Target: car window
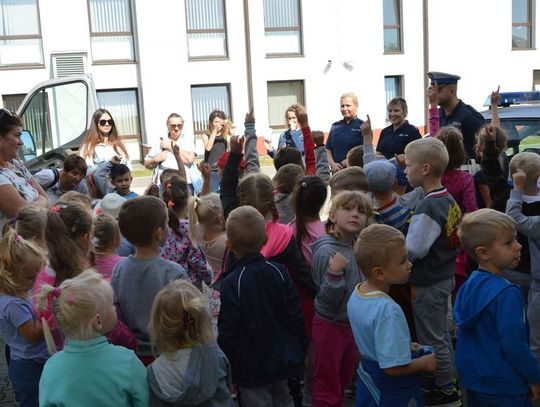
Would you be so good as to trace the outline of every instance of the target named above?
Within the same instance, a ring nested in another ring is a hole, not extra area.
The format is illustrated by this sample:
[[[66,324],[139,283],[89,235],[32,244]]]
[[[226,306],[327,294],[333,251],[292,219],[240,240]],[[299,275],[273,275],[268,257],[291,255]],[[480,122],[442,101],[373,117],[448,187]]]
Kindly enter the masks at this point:
[[[501,127],[507,132],[507,141],[508,149],[507,154],[510,156],[522,151],[534,149],[540,149],[540,119],[517,119],[501,118]]]

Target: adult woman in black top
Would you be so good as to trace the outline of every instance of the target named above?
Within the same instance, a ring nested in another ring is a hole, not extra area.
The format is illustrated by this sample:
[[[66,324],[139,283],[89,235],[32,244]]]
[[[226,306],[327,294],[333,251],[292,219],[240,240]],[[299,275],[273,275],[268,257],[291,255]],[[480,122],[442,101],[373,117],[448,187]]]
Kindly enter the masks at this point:
[[[209,133],[202,135],[203,142],[205,147],[205,160],[211,167],[211,182],[210,186],[211,192],[219,191],[219,177],[217,163],[222,154],[228,150],[228,143],[227,136],[230,131],[230,126],[224,112],[217,110],[213,110],[209,116]]]

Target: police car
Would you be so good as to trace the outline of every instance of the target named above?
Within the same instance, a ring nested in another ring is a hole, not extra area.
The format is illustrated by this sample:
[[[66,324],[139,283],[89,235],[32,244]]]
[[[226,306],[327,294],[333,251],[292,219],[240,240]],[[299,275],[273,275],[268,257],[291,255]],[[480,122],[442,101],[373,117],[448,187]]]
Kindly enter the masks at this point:
[[[510,157],[522,151],[528,151],[540,154],[540,91],[530,91],[528,92],[514,92],[500,93],[498,112],[501,127],[506,131],[508,149],[506,153]],[[492,110],[486,110],[481,113],[487,121],[491,121],[492,115]],[[490,106],[490,99],[489,95],[483,106]]]

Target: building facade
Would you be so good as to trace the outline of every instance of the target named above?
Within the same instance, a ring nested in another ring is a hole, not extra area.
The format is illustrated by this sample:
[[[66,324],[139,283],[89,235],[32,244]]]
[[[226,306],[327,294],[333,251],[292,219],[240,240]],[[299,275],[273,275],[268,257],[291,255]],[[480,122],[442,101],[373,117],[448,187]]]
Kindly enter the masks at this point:
[[[408,100],[410,122],[420,127],[425,124],[425,71],[434,70],[454,73],[462,76],[457,93],[465,102],[480,109],[488,94],[500,84],[502,91],[531,90],[540,80],[540,53],[537,49],[537,12],[535,0],[455,0],[451,3],[432,0],[158,0],[0,0],[0,92],[4,106],[15,110],[24,95],[39,82],[76,73],[90,73],[98,92],[99,104],[111,111],[126,142],[136,158],[140,156],[139,144],[150,144],[166,134],[166,118],[171,111],[181,114],[185,121],[184,132],[199,134],[206,129],[209,112],[215,108],[226,111],[242,132],[244,115],[253,105],[259,135],[278,134],[285,125],[284,111],[291,103],[303,103],[307,107],[311,128],[328,131],[332,123],[340,118],[339,97],[344,92],[355,92],[359,98],[359,115],[363,118],[369,113],[374,128],[386,127],[386,102],[394,96],[403,96]]]

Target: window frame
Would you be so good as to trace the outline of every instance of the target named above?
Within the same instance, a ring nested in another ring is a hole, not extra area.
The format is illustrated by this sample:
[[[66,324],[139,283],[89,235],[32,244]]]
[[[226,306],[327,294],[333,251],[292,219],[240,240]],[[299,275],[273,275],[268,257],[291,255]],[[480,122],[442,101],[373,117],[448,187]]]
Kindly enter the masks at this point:
[[[404,54],[403,27],[403,4],[402,0],[392,0],[398,8],[396,15],[397,20],[397,24],[385,24],[384,19],[384,0],[383,3],[383,53],[391,55],[394,54]],[[386,46],[384,38],[384,34],[386,29],[392,29],[397,30],[399,38],[399,50],[395,51],[390,51],[386,50]]]
[[[184,1],[184,5],[186,22],[186,35],[187,47],[188,61],[203,61],[224,60],[228,60],[229,58],[228,33],[226,0],[215,0],[217,1],[221,1],[223,9],[223,29],[188,29],[188,1]],[[222,33],[225,35],[224,44],[224,56],[214,55],[196,56],[194,57],[190,56],[189,47],[189,34],[215,34],[217,33]]]
[[[231,83],[207,83],[203,84],[190,84],[190,92],[191,106],[192,110],[191,113],[191,117],[193,125],[193,132],[194,136],[199,137],[207,132],[207,126],[205,130],[197,130],[195,125],[196,121],[194,116],[193,101],[193,96],[192,92],[193,88],[200,88],[217,87],[224,86],[227,91],[227,96],[229,107],[229,113],[228,115],[230,120],[234,122],[233,117],[232,93],[231,90]],[[206,117],[204,122],[208,123],[208,117]]]
[[[139,134],[139,136],[131,134],[127,135],[123,134],[118,134],[122,140],[137,140],[142,143],[142,111],[139,98],[139,89],[136,87],[127,87],[125,88],[114,88],[96,89],[96,95],[98,98],[98,102],[101,108],[101,104],[99,101],[99,95],[105,93],[121,92],[130,91],[134,92],[137,111],[137,123]]]
[[[268,88],[270,84],[281,83],[285,83],[298,82],[302,84],[302,89],[301,96],[302,100],[296,103],[302,104],[306,108],[306,104],[305,102],[306,98],[305,85],[305,79],[292,79],[290,80],[273,80],[267,81],[267,97],[266,97],[268,109],[268,117],[269,127],[273,130],[282,130],[287,129],[287,125],[285,121],[285,109],[283,112],[283,120],[281,125],[274,125],[270,123],[271,116],[270,114],[270,110],[269,95]]]
[[[300,57],[304,57],[304,48],[303,27],[302,0],[293,0],[296,1],[298,14],[298,26],[282,27],[266,27],[266,24],[264,24],[264,33],[266,38],[266,32],[284,32],[298,30],[299,34],[299,38],[300,46],[299,52],[291,52],[269,53],[265,53],[266,58],[281,58]],[[264,19],[264,10],[263,12],[263,21]]]
[[[535,11],[535,4],[534,0],[525,0],[527,5],[527,22],[514,22],[513,12],[511,17],[512,21],[512,34],[514,27],[522,27],[524,26],[528,28],[528,42],[527,46],[523,47],[514,47],[513,40],[513,34],[512,37],[512,50],[535,50],[534,35],[534,29],[535,23],[534,19]],[[512,7],[513,5],[513,0],[512,1]]]
[[[385,107],[385,111],[388,104],[392,99],[398,97],[405,98],[404,91],[405,90],[404,83],[404,75],[402,74],[397,74],[395,75],[386,75],[384,76],[385,82],[385,98],[386,102]],[[390,78],[394,79],[395,83],[397,84],[396,89],[396,94],[394,97],[387,100],[387,96],[386,79],[390,79]]]
[[[23,40],[36,39],[40,40],[40,50],[42,62],[32,63],[26,63],[4,64],[0,64],[0,70],[25,69],[44,68],[45,66],[43,47],[43,40],[42,35],[41,24],[40,9],[39,0],[36,0],[37,22],[37,28],[38,34],[16,35],[0,35],[0,41],[19,40]]]
[[[133,12],[134,8],[131,0],[126,0],[129,8],[131,32],[93,32],[90,2],[93,0],[86,0],[90,40],[90,47],[92,58],[92,65],[126,64],[130,64],[137,63],[134,28],[135,22]],[[94,59],[94,55],[92,47],[92,38],[107,37],[125,36],[132,36],[133,59]]]

